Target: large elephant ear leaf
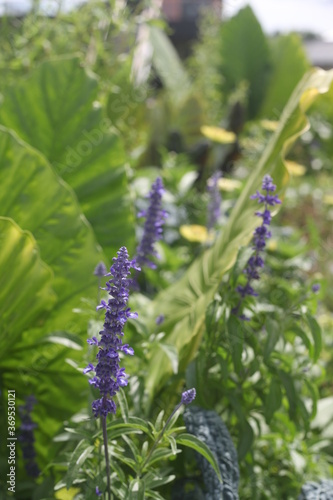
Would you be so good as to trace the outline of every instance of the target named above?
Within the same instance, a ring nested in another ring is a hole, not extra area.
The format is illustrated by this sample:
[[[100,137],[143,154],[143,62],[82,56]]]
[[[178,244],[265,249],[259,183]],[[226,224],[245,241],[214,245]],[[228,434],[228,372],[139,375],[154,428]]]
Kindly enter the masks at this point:
[[[124,244],[131,248],[134,244],[134,230],[133,217],[125,167],[125,155],[123,145],[115,132],[111,132],[110,122],[103,115],[98,101],[98,80],[81,67],[77,58],[68,58],[45,62],[33,71],[29,78],[4,91],[4,101],[0,109],[0,124],[12,129],[23,139],[44,154],[59,175],[74,189],[84,213],[94,229],[98,240],[110,257]]]
[[[55,329],[71,331],[76,334],[86,329],[86,319],[73,318],[73,308],[79,308],[81,297],[97,300],[97,283],[93,273],[94,267],[103,257],[100,249],[97,245],[93,231],[82,214],[73,191],[56,175],[47,161],[40,153],[18,139],[16,135],[0,126],[0,214],[15,220],[20,227],[31,232],[38,244],[43,261],[50,266],[54,274],[53,288],[59,299],[44,327],[49,332]]]
[[[241,82],[245,81],[248,85],[248,114],[250,118],[255,117],[261,105],[267,86],[270,67],[270,56],[268,42],[263,32],[259,23],[250,7],[246,6],[227,22],[221,26],[220,44],[221,66],[221,74],[223,78],[222,87],[226,95],[230,94]]]
[[[333,79],[333,70],[327,72],[317,69],[307,73],[296,88],[282,114],[279,126],[266,147],[258,163],[252,172],[232,212],[228,222],[212,247],[195,260],[180,280],[161,292],[154,301],[155,317],[161,314],[165,316],[164,328],[166,344],[177,346],[179,354],[179,368],[183,371],[196,354],[204,327],[205,312],[217,289],[223,276],[234,264],[240,247],[249,243],[258,220],[255,216],[256,204],[249,197],[258,189],[265,174],[271,174],[280,192],[289,179],[284,163],[284,159],[294,142],[308,127],[308,121],[305,112],[319,94],[327,92]],[[152,352],[149,374],[147,378],[146,385],[151,397],[172,375],[172,367],[166,355],[159,348]]]
[[[296,85],[303,76],[310,68],[310,64],[306,56],[304,47],[300,38],[295,34],[290,34],[282,36],[275,37],[270,41],[271,47],[272,69],[266,94],[260,111],[260,115],[266,118],[275,119],[277,115],[282,111]]]
[[[0,217],[0,237],[1,241],[0,264],[0,314],[1,318],[0,329],[0,355],[2,359],[6,358],[9,347],[19,340],[23,331],[31,327],[51,310],[57,299],[51,287],[53,276],[51,269],[42,261],[36,242],[30,233],[21,229],[12,219]]]

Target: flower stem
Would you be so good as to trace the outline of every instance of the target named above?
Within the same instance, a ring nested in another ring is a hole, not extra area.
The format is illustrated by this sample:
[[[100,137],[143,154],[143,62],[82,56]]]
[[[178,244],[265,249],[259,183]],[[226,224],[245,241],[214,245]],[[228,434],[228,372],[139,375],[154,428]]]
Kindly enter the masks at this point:
[[[106,424],[106,418],[104,415],[102,418],[101,416],[103,433],[104,446],[105,456],[106,466],[107,480],[107,484],[108,500],[111,500],[111,490],[110,469],[110,465],[108,451],[107,431]]]
[[[148,454],[146,458],[142,464],[140,468],[140,475],[151,456],[153,452],[162,438],[167,427],[170,421],[176,412],[181,406],[184,403],[180,402],[175,408],[168,418],[163,428],[160,432],[158,436]]]

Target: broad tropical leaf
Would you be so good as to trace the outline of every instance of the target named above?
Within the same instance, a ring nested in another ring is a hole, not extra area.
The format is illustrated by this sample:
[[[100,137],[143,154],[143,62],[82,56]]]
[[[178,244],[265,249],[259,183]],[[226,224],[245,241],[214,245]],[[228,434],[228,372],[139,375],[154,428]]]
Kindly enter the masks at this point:
[[[36,242],[31,234],[23,230],[11,219],[0,217],[1,250],[0,255],[0,313],[1,317],[0,330],[0,358],[5,360],[13,344],[19,341],[24,331],[38,322],[52,309],[57,299],[51,287],[53,276],[51,269],[42,261]]]
[[[49,332],[55,329],[70,331],[77,334],[80,330],[80,318],[74,319],[72,309],[80,307],[81,297],[95,299],[97,295],[97,283],[93,273],[94,267],[104,257],[96,243],[94,233],[81,212],[73,192],[55,173],[44,157],[34,149],[25,144],[14,134],[0,126],[0,215],[13,218],[24,230],[29,230],[34,236],[40,249],[41,257],[51,268],[54,274],[53,287],[59,299],[57,306],[52,313],[52,328]],[[82,323],[86,329],[86,320]]]
[[[309,62],[305,54],[304,48],[300,39],[297,35],[293,34],[282,36],[273,39],[271,43],[272,71],[267,91],[260,113],[263,117],[277,119],[286,104],[296,85],[310,68]]]
[[[98,83],[95,77],[86,73],[76,58],[67,58],[43,63],[34,71],[28,79],[7,90],[4,95],[4,101],[0,109],[0,124],[12,129],[23,139],[44,154],[58,174],[74,189],[84,213],[93,226],[99,242],[107,253],[110,260],[121,245],[134,246],[133,217],[127,183],[127,179],[124,165],[126,160],[124,150],[121,142],[115,133],[111,131],[110,123],[103,115],[98,100]]]
[[[247,82],[249,86],[248,93],[248,113],[250,118],[254,118],[260,107],[265,93],[270,66],[270,56],[268,43],[259,23],[254,14],[251,8],[248,6],[239,11],[238,14],[222,25],[220,42],[221,52],[221,69],[222,89],[228,94],[233,91],[243,81]]]

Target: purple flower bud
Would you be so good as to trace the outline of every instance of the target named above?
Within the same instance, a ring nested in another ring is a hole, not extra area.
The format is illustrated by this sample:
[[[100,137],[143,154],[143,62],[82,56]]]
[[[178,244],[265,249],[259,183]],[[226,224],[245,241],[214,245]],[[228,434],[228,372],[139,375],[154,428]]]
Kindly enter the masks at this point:
[[[219,218],[221,214],[221,202],[222,200],[218,185],[218,181],[220,177],[220,172],[215,172],[212,177],[208,181],[207,190],[210,195],[210,199],[208,204],[208,208],[207,229],[209,230],[213,229],[217,223]]]
[[[195,388],[192,388],[182,393],[181,402],[182,404],[187,405],[191,403],[192,403],[196,396],[196,392]]]
[[[101,496],[102,494],[103,493],[99,490],[98,486],[96,486],[96,490],[95,491],[97,496]]]
[[[100,278],[105,276],[107,272],[107,269],[103,261],[100,261],[95,268],[94,272],[93,274],[98,277],[100,277]]]
[[[320,289],[320,284],[314,284],[312,287],[312,289],[313,293],[317,293]]]
[[[108,274],[111,278],[106,284],[106,288],[110,296],[107,304],[103,299],[97,309],[105,309],[105,318],[103,329],[100,333],[101,337],[99,342],[96,337],[88,340],[88,343],[98,345],[99,350],[96,356],[97,362],[96,366],[90,363],[84,370],[84,374],[94,370],[96,376],[89,380],[90,384],[100,390],[101,398],[92,402],[92,409],[95,417],[103,416],[106,417],[108,413],[116,413],[116,405],[113,399],[120,387],[127,385],[127,380],[124,368],[119,367],[120,358],[118,353],[133,355],[135,351],[127,344],[122,344],[122,338],[124,335],[123,330],[128,318],[133,318],[137,317],[137,313],[131,313],[127,306],[129,297],[129,288],[132,280],[129,277],[131,268],[138,269],[134,260],[130,261],[128,257],[128,253],[126,247],[121,247],[117,254],[117,258],[113,258],[113,263]]]
[[[160,325],[164,322],[165,318],[166,317],[162,314],[158,316],[157,317],[155,321],[156,325]]]
[[[137,255],[136,260],[139,266],[146,266],[155,269],[156,267],[155,263],[151,260],[153,257],[157,258],[159,257],[154,247],[156,241],[160,240],[162,237],[162,227],[167,216],[166,212],[162,208],[162,197],[164,190],[162,179],[158,177],[153,184],[150,192],[148,196],[150,200],[150,202],[147,210],[142,211],[138,214],[139,218],[143,216],[147,218],[144,225],[144,230],[142,239],[137,249]]]

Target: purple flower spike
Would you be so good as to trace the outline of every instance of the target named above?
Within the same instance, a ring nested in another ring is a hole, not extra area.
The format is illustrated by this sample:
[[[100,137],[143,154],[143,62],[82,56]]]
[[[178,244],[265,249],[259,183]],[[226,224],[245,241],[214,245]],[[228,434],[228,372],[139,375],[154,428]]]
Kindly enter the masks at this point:
[[[312,287],[312,289],[313,293],[317,293],[320,289],[320,284],[314,284]]]
[[[157,316],[155,321],[156,325],[160,325],[164,322],[165,318],[166,317],[162,314],[158,316]]]
[[[121,247],[117,254],[117,258],[113,258],[113,263],[108,274],[111,278],[106,284],[106,289],[110,296],[108,303],[101,301],[101,306],[97,307],[105,309],[105,318],[103,329],[100,333],[101,337],[100,342],[94,337],[88,340],[88,343],[98,345],[97,362],[96,366],[89,364],[84,373],[94,371],[96,376],[89,380],[90,384],[100,390],[101,398],[92,402],[92,409],[95,417],[103,416],[105,417],[110,413],[116,413],[116,405],[113,400],[120,387],[127,385],[127,380],[124,368],[119,367],[120,358],[119,353],[122,352],[126,354],[133,355],[135,351],[127,344],[122,344],[122,338],[124,335],[123,329],[128,319],[137,317],[137,313],[131,313],[127,306],[129,297],[129,288],[132,281],[129,277],[131,268],[138,270],[135,260],[130,261],[126,247]]]
[[[138,246],[136,260],[139,266],[146,266],[152,269],[156,269],[156,264],[150,259],[153,257],[158,258],[159,256],[154,247],[155,242],[162,238],[162,227],[167,216],[166,212],[162,208],[162,197],[164,190],[162,179],[158,177],[153,184],[150,192],[148,196],[150,202],[147,210],[142,211],[137,215],[140,217],[146,217],[146,218],[142,240]]]
[[[35,460],[36,454],[34,447],[34,429],[38,426],[33,421],[31,417],[31,413],[33,410],[33,408],[37,401],[35,397],[32,395],[27,397],[26,397],[24,405],[19,406],[18,410],[21,418],[21,425],[18,439],[21,443],[23,457],[25,464],[25,468],[28,475],[34,478],[38,477],[40,473],[38,466]]]
[[[268,229],[271,222],[271,213],[267,206],[274,206],[281,203],[281,202],[277,196],[272,194],[276,189],[272,179],[269,175],[265,175],[262,184],[262,190],[267,192],[263,194],[258,191],[255,195],[251,196],[251,199],[257,199],[260,204],[264,204],[264,210],[255,212],[258,217],[262,218],[262,224],[255,229],[253,236],[253,245],[254,255],[251,256],[247,263],[244,273],[248,277],[245,286],[239,285],[236,290],[240,295],[240,299],[237,306],[233,311],[234,313],[238,313],[239,307],[246,296],[258,296],[251,285],[252,281],[260,279],[259,269],[264,266],[264,261],[261,255],[266,246],[266,240],[271,237],[271,231]],[[239,319],[245,319],[245,315],[239,315]]]
[[[103,261],[99,262],[95,268],[94,272],[93,274],[98,277],[101,278],[105,276],[107,272],[107,269],[104,263],[105,262],[101,262]]]
[[[97,496],[102,496],[102,493],[99,489],[97,485],[95,491]]]
[[[181,403],[185,405],[188,405],[193,402],[196,396],[196,392],[195,388],[193,388],[183,392],[182,395],[181,399]]]
[[[212,177],[208,181],[207,190],[210,195],[210,199],[208,205],[207,229],[210,230],[214,229],[215,225],[216,225],[221,214],[221,202],[222,200],[218,185],[218,181],[220,177],[220,172],[215,172]]]

